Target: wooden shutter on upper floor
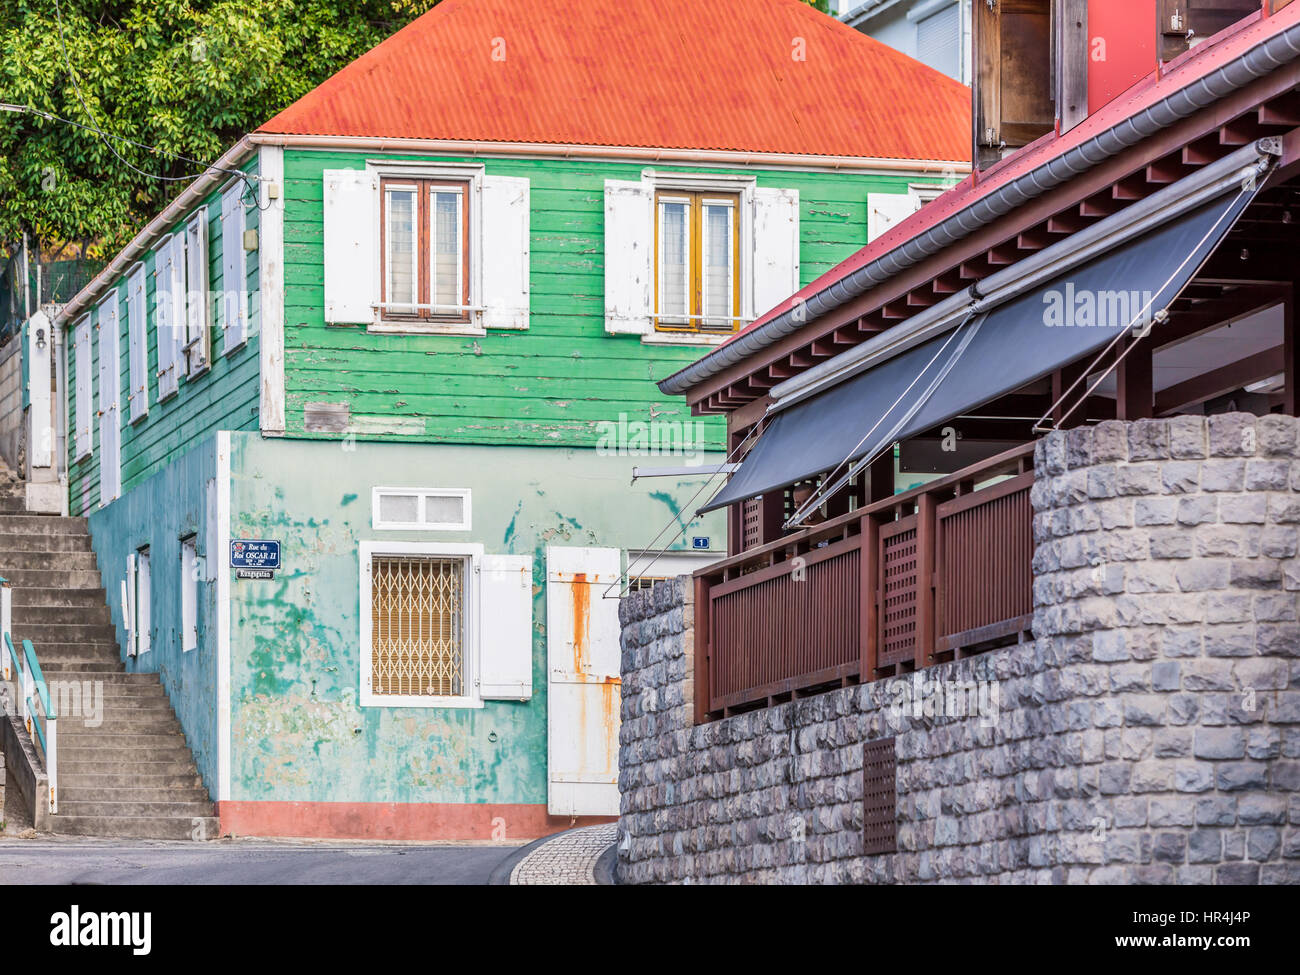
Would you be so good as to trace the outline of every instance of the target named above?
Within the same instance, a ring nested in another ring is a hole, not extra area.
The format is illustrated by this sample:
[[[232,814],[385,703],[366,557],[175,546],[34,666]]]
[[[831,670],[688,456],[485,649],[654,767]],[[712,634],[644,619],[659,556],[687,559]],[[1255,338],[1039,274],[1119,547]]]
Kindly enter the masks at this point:
[[[800,259],[799,251],[800,235],[799,194],[797,189],[756,187],[754,193],[753,248],[754,253],[753,268],[752,315],[760,316],[795,293],[799,287]]]
[[[243,183],[235,183],[224,192],[221,199],[222,291],[218,314],[223,331],[223,354],[241,345],[247,337],[247,268],[243,240],[245,213],[242,201]]]
[[[331,324],[371,324],[375,319],[375,304],[379,299],[378,277],[378,221],[377,216],[378,176],[366,170],[328,170],[323,173],[324,274],[324,319]]]
[[[206,207],[201,207],[186,225],[186,320],[185,343],[187,375],[193,376],[206,370],[210,363],[209,330],[210,318],[209,293],[208,212]]]
[[[75,450],[77,460],[92,453],[93,447],[92,418],[94,414],[92,395],[92,358],[90,316],[86,314],[76,324],[74,330],[75,406]]]
[[[887,231],[921,208],[922,202],[919,196],[909,191],[904,193],[868,193],[868,242],[873,241]]]
[[[1158,27],[1160,59],[1166,61],[1171,60],[1188,50],[1190,46],[1198,43],[1260,9],[1260,0],[1157,0]]]
[[[605,260],[605,330],[614,334],[647,334],[652,331],[653,286],[654,199],[653,187],[641,181],[605,180],[604,256]]]
[[[133,421],[148,413],[148,334],[146,313],[147,291],[144,265],[140,262],[130,271],[127,281],[128,359],[129,385],[128,392],[129,418]]]
[[[487,328],[527,329],[529,324],[530,183],[526,178],[485,175],[482,184],[482,245],[479,249],[482,256],[483,326]]]
[[[1051,12],[1051,0],[993,0],[992,6],[983,0],[972,3],[972,22],[974,59],[972,84],[974,161],[977,168],[984,169],[1001,159],[1004,151],[1022,147],[1054,129]]]

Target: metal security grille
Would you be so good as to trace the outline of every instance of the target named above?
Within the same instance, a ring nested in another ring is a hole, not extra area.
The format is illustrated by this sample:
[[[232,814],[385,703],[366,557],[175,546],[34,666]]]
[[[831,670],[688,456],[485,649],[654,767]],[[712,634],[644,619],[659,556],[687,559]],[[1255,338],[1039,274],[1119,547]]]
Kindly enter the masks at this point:
[[[865,743],[863,758],[863,792],[864,854],[897,853],[896,828],[896,758],[895,739],[891,737]]]
[[[655,584],[659,582],[667,581],[669,577],[663,576],[638,576],[630,579],[628,586],[628,592],[634,592],[643,591],[652,589]]]
[[[381,695],[458,696],[464,693],[464,614],[465,560],[456,558],[374,555],[372,562],[372,691]]]

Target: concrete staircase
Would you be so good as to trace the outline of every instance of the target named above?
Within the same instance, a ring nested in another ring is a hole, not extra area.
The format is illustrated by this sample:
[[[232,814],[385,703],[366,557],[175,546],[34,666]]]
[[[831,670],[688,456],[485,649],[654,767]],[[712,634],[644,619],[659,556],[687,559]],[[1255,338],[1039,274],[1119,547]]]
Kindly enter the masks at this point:
[[[121,660],[85,518],[25,515],[22,483],[0,464],[0,573],[12,586],[12,627],[14,644],[31,639],[53,697],[60,682],[78,682],[85,691],[80,715],[58,710],[58,813],[48,820],[54,833],[157,839],[217,838],[219,825],[176,716],[156,674],[127,673]],[[102,720],[96,723],[92,707],[102,694]]]

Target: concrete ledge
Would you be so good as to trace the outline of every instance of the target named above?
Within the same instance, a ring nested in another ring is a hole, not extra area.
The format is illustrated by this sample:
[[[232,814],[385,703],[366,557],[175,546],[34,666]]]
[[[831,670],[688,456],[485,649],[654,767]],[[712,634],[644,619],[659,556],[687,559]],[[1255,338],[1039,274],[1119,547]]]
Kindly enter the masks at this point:
[[[13,715],[7,713],[0,717],[0,744],[5,754],[7,767],[30,813],[33,826],[39,833],[49,831],[48,804],[44,801],[48,788],[48,780],[34,747],[18,719]]]

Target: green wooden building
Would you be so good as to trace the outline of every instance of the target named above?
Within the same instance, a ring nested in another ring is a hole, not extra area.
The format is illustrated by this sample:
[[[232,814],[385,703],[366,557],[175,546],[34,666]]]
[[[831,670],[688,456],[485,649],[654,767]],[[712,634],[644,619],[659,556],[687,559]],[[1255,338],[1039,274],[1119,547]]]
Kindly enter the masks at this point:
[[[160,673],[224,828],[238,834],[388,838],[528,838],[618,810],[618,595],[629,587],[690,570],[726,552],[726,524],[693,515],[709,477],[662,470],[723,462],[725,429],[657,390],[660,381],[853,253],[959,171],[968,131],[968,90],[794,0],[736,3],[447,0],[238,143],[162,212],[57,317],[66,332],[68,507],[87,516],[127,669]]]

